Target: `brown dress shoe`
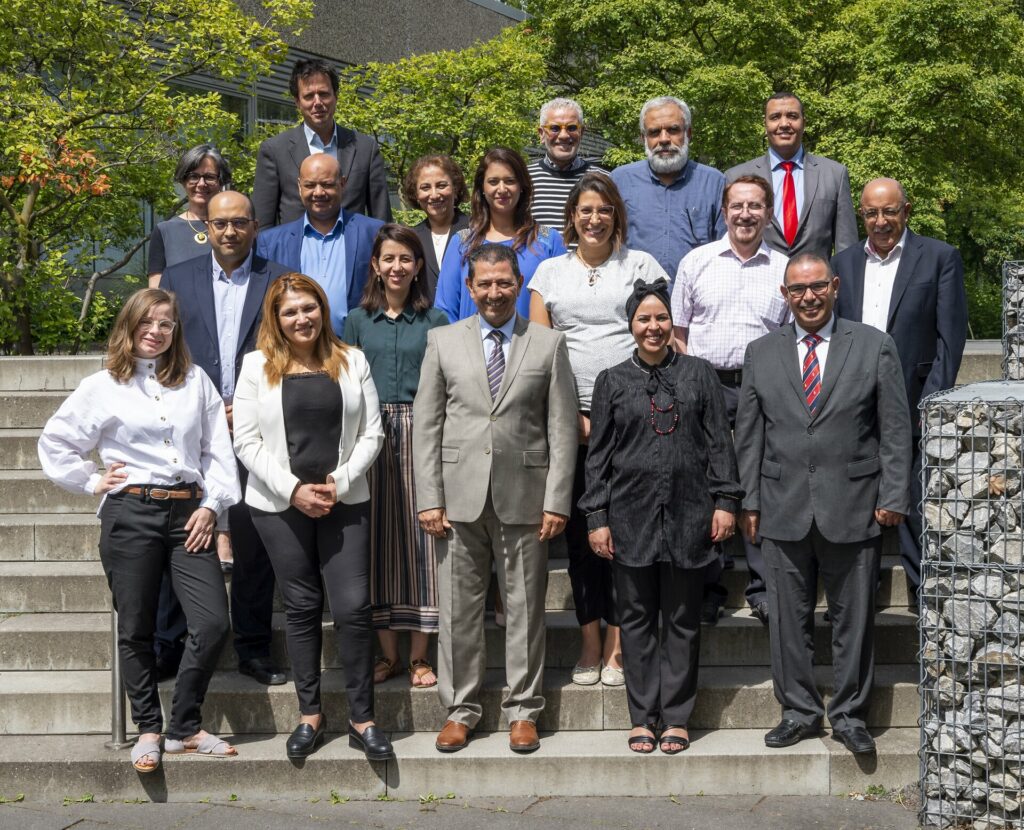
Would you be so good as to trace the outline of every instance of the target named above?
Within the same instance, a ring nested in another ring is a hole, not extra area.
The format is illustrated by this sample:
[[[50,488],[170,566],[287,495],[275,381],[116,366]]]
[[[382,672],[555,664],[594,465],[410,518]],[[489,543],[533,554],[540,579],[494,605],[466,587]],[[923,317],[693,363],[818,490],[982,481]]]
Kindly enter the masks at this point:
[[[515,752],[524,753],[532,752],[540,747],[540,742],[536,727],[532,721],[518,720],[510,723],[510,749]]]
[[[454,721],[448,720],[438,735],[435,744],[436,749],[441,752],[456,752],[466,747],[475,730],[463,724]]]

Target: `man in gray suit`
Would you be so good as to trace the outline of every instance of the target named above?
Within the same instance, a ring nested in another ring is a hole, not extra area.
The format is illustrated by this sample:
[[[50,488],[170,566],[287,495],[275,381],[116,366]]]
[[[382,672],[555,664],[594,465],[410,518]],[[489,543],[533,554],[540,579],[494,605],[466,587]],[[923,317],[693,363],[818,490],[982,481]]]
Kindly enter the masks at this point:
[[[741,520],[747,538],[762,537],[769,601],[771,662],[775,695],[783,707],[782,722],[764,737],[767,747],[785,747],[818,733],[825,710],[813,673],[813,630],[818,574],[824,583],[833,629],[834,694],[827,709],[834,737],[855,753],[873,753],[874,743],[865,722],[873,679],[874,600],[881,547],[881,527],[899,525],[907,515],[911,451],[911,426],[900,361],[892,337],[871,327],[832,315],[839,283],[825,258],[807,252],[790,259],[782,288],[796,321],[751,343],[746,351],[735,436],[741,482],[746,493]]]
[[[350,213],[362,213],[385,222],[392,221],[385,166],[377,145],[373,138],[336,124],[334,119],[339,85],[339,76],[332,66],[319,59],[302,59],[295,64],[290,80],[290,91],[303,118],[301,125],[284,131],[262,142],[259,149],[252,196],[259,225],[265,228],[294,221],[302,217],[304,212],[297,185],[301,162],[311,154],[326,153],[338,161],[345,184],[341,208]]]
[[[447,542],[438,545],[439,637],[439,695],[449,717],[436,742],[437,750],[450,753],[466,746],[482,714],[479,697],[485,670],[484,605],[493,559],[506,612],[506,672],[509,691],[501,705],[510,725],[510,749],[525,753],[540,747],[535,722],[543,707],[542,682],[545,648],[545,604],[548,540],[562,532],[569,512],[578,436],[574,380],[563,335],[516,315],[516,301],[523,282],[512,248],[485,244],[470,256],[467,287],[480,313],[457,323],[430,331],[414,405],[414,462],[420,526],[427,532]]]
[[[761,176],[773,184],[775,210],[764,237],[768,246],[789,257],[805,252],[814,252],[826,258],[857,242],[857,225],[851,197],[849,175],[845,166],[833,160],[805,152],[802,143],[804,132],[803,102],[791,92],[777,92],[766,101],[764,121],[768,147],[768,153],[725,171],[728,182],[745,175]]]

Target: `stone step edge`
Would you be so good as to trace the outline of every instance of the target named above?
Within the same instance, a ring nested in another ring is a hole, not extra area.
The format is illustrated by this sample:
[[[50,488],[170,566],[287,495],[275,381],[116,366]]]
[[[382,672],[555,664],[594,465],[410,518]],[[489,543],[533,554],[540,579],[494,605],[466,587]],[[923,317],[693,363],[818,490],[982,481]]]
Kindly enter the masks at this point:
[[[392,733],[397,760],[371,764],[342,737],[330,737],[317,753],[299,764],[284,758],[284,736],[225,735],[240,749],[237,759],[213,759],[190,756],[165,756],[163,767],[153,775],[141,776],[130,767],[127,750],[106,750],[100,737],[0,737],[0,776],[7,796],[24,792],[26,804],[89,794],[98,799],[140,799],[148,801],[197,801],[203,799],[263,800],[276,797],[329,799],[332,792],[343,798],[370,799],[386,795],[393,798],[448,797],[600,795],[631,796],[721,794],[835,795],[866,790],[871,783],[890,789],[917,780],[917,728],[874,730],[879,749],[877,758],[865,765],[826,734],[780,750],[768,750],[763,743],[764,730],[720,730],[692,733],[690,750],[675,756],[641,756],[626,749],[626,731],[542,733],[540,750],[524,757],[508,751],[507,732],[479,733],[464,751],[444,756],[435,751],[433,733]]]

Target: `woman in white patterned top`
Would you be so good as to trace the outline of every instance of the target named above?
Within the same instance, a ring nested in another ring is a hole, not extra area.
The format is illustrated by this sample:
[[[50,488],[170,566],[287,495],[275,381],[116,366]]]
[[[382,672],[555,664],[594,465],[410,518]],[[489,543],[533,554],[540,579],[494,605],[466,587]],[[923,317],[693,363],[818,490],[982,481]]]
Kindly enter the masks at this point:
[[[582,638],[581,654],[571,676],[580,685],[623,685],[623,678],[616,609],[609,563],[590,552],[585,519],[576,505],[584,490],[584,473],[590,427],[589,413],[595,380],[600,372],[629,358],[635,345],[627,320],[626,304],[637,278],[649,282],[666,275],[655,259],[647,253],[626,248],[627,211],[616,186],[604,173],[585,173],[571,193],[565,207],[564,239],[567,245],[577,244],[575,250],[541,262],[530,284],[530,320],[564,332],[577,388],[580,444],[574,486],[573,507],[565,533],[574,603]],[[602,618],[608,627],[602,643],[601,626]]]

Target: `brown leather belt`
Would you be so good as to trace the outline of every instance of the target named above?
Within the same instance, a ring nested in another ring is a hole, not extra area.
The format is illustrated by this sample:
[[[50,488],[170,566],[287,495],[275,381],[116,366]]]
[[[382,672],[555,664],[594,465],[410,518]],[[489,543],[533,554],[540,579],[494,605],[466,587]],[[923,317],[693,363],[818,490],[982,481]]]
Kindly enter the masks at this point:
[[[125,488],[120,492],[159,501],[171,499],[192,499],[201,497],[203,493],[202,489],[196,485],[190,485],[184,488],[172,489],[147,485],[145,486],[130,486]]]

